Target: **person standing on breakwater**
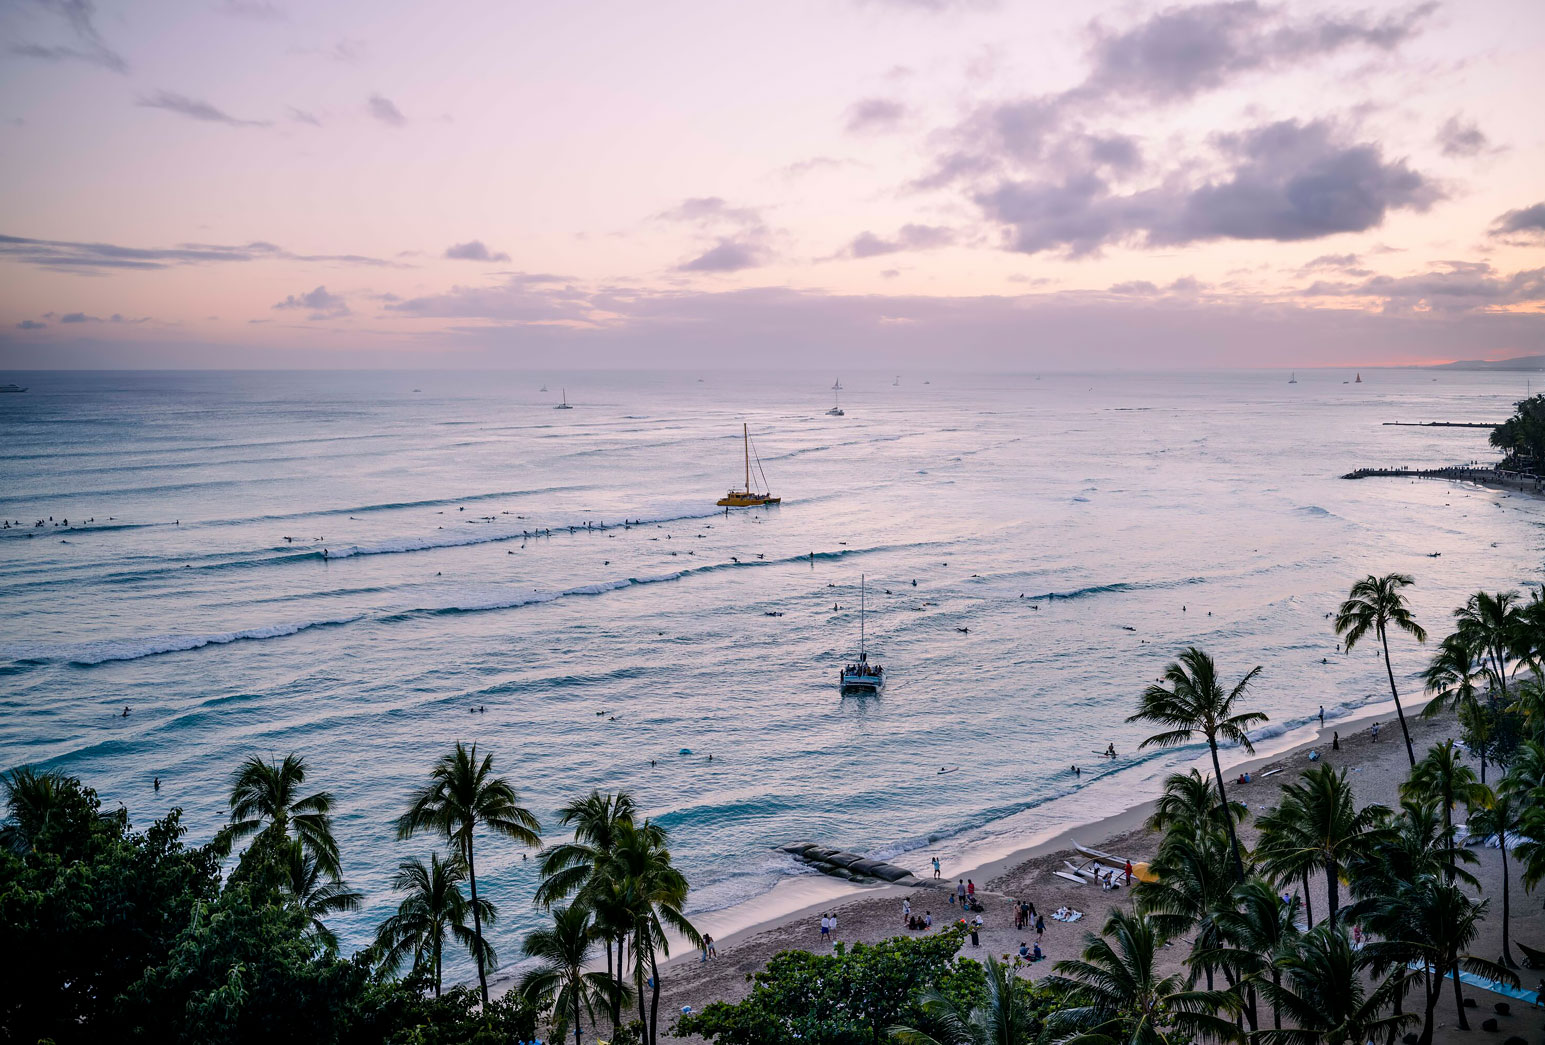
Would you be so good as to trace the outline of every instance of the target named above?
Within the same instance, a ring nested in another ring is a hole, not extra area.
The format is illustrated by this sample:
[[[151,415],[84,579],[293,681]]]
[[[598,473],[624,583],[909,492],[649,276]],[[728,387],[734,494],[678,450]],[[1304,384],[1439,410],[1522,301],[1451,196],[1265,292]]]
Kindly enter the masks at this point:
[[[932,858],[933,878],[937,880],[941,878],[941,866],[939,858],[936,856]]]

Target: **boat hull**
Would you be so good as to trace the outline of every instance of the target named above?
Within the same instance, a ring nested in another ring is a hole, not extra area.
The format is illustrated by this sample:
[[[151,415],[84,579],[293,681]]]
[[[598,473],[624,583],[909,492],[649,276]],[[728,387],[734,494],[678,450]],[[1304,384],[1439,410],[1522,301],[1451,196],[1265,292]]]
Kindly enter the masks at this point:
[[[781,498],[777,497],[752,495],[748,494],[733,494],[717,500],[716,505],[724,507],[754,507],[781,504]]]
[[[842,674],[840,686],[844,692],[865,692],[877,694],[882,691],[884,684],[884,677],[864,676]]]

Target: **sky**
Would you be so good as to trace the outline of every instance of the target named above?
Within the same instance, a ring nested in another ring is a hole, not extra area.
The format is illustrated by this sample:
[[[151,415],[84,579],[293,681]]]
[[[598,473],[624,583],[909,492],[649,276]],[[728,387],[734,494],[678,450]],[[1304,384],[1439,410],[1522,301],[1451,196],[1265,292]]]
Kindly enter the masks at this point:
[[[839,0],[754,3],[323,0],[0,0],[0,368],[147,367],[759,368],[820,365],[1045,369],[1382,365],[1545,353],[1545,3],[1529,0],[1319,4]]]

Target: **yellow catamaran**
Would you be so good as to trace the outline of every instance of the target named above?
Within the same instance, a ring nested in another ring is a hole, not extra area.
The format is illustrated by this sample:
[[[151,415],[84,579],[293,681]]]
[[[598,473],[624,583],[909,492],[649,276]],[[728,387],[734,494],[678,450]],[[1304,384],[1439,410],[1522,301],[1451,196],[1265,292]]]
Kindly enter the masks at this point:
[[[722,507],[751,507],[781,504],[781,498],[772,496],[770,492],[758,493],[753,491],[750,481],[750,468],[753,452],[749,439],[748,425],[743,424],[743,432],[745,467],[745,484],[743,488],[729,490],[725,497],[715,502]],[[764,490],[768,485],[758,456],[757,462],[758,470]]]

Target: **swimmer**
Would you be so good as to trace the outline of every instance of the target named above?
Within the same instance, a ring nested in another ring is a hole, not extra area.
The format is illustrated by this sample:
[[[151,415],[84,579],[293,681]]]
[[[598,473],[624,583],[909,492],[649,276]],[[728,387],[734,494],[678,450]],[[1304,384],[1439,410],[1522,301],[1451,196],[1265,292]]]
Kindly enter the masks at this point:
[[[129,707],[125,706],[122,712],[121,717],[125,718],[129,716],[130,712]]]
[[[160,779],[157,775],[153,781],[153,787],[155,792],[159,792],[161,785]]]

